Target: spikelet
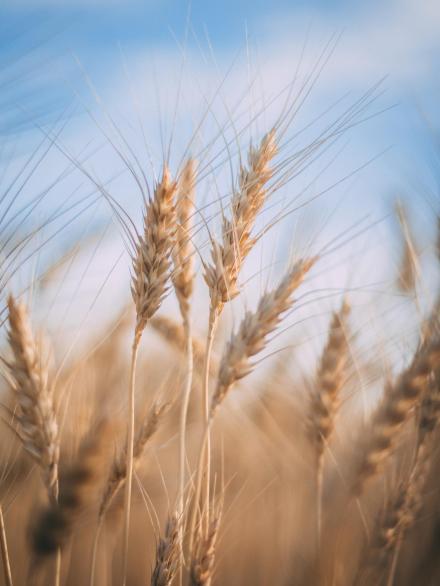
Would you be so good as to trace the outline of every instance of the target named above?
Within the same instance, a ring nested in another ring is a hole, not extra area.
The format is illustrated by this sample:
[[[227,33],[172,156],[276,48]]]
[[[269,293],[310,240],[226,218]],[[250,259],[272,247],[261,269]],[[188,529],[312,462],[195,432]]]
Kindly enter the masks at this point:
[[[257,216],[264,204],[267,196],[266,186],[273,174],[270,164],[277,152],[277,148],[274,130],[270,130],[263,138],[257,149],[251,145],[248,156],[248,167],[241,166],[238,181],[238,185],[232,198],[231,207],[231,219],[223,216],[222,233],[222,244],[212,239],[211,264],[205,264],[204,278],[208,286],[211,300],[211,313],[220,311],[224,304],[235,297],[238,293],[237,279],[243,262],[255,243],[255,239],[251,235]]]
[[[135,304],[137,321],[135,335],[138,340],[148,321],[158,309],[167,291],[167,282],[170,276],[171,261],[170,256],[174,243],[175,227],[175,221],[174,198],[177,186],[171,179],[168,169],[164,167],[162,178],[156,186],[153,197],[148,203],[144,217],[144,229],[136,245],[136,250],[132,260],[132,275],[131,292]]]
[[[133,455],[134,465],[139,463],[145,451],[145,448],[157,431],[163,418],[170,408],[170,403],[164,403],[162,404],[154,404],[150,409],[147,417],[138,432],[134,445]],[[106,513],[113,500],[120,489],[124,485],[127,476],[126,455],[125,451],[115,458],[111,467],[109,475],[102,498],[99,511],[99,517],[103,517]]]
[[[263,295],[260,300],[255,312],[246,312],[237,332],[233,334],[227,346],[225,353],[221,359],[217,384],[212,401],[211,409],[212,413],[224,399],[227,393],[234,383],[241,379],[252,371],[253,367],[250,359],[265,348],[267,341],[267,336],[277,327],[284,312],[288,310],[293,303],[292,295],[299,286],[314,263],[316,259],[299,260],[289,271],[276,289]]]
[[[388,457],[395,443],[398,430],[407,419],[412,409],[427,389],[432,372],[440,367],[440,339],[436,336],[422,345],[416,353],[411,364],[399,377],[396,382],[388,387],[382,400],[373,415],[371,422],[371,433],[364,437],[359,447],[358,462],[352,487],[352,494],[357,497],[362,493],[365,483],[378,472],[384,460]]]
[[[177,223],[176,230],[176,243],[172,250],[173,254],[174,269],[172,277],[174,287],[182,316],[184,320],[188,319],[190,306],[189,301],[193,290],[194,282],[194,249],[191,242],[191,238],[192,220],[194,212],[195,186],[196,177],[195,162],[193,159],[189,158],[186,163],[183,170],[181,179],[179,183],[177,195],[176,210]]]
[[[348,343],[347,342],[346,321],[350,308],[345,300],[340,310],[334,313],[330,325],[328,337],[319,365],[317,374],[316,387],[310,399],[309,414],[309,432],[315,448],[318,462],[321,460],[325,446],[333,430],[336,411],[339,403],[339,395],[344,382],[345,368],[347,360]]]
[[[18,434],[26,451],[30,454],[40,467],[50,498],[56,499],[58,476],[59,450],[59,431],[55,413],[53,391],[48,381],[48,370],[40,355],[39,348],[33,336],[30,325],[26,308],[22,302],[17,302],[11,294],[8,299],[9,320],[8,339],[13,357],[7,366],[18,403],[16,418],[19,425]]]
[[[178,516],[172,515],[168,520],[166,525],[165,536],[160,538],[156,552],[156,560],[151,579],[151,586],[170,586],[177,572],[179,559],[179,548],[178,544],[179,526]]]

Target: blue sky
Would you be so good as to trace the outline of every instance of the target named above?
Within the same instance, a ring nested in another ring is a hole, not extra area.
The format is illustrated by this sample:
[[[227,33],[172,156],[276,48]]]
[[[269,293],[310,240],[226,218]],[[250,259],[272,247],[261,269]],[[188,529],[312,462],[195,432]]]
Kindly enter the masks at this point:
[[[230,116],[228,107],[259,108],[281,92],[292,79],[300,63],[300,78],[310,72],[329,39],[339,36],[320,77],[290,131],[294,133],[344,95],[343,110],[384,76],[383,92],[368,111],[364,123],[351,130],[335,148],[343,150],[327,168],[332,155],[313,166],[307,179],[302,177],[286,187],[279,200],[296,195],[311,178],[308,195],[326,189],[347,175],[351,178],[328,192],[309,213],[310,232],[319,232],[319,213],[331,215],[338,205],[342,211],[333,227],[336,233],[366,214],[372,223],[389,212],[392,199],[399,195],[407,198],[425,245],[435,230],[430,205],[437,205],[435,147],[430,125],[435,129],[440,121],[438,112],[440,51],[440,6],[436,0],[397,0],[365,2],[292,1],[216,2],[196,0],[191,2],[148,0],[3,0],[0,10],[0,83],[3,89],[0,129],[20,162],[27,148],[32,148],[66,108],[67,124],[60,135],[60,142],[74,157],[97,150],[87,161],[87,169],[104,182],[123,169],[119,159],[105,141],[110,137],[126,149],[109,122],[110,115],[144,164],[147,176],[153,177],[143,140],[144,132],[157,166],[160,162],[162,147],[160,143],[161,127],[166,143],[173,134],[172,164],[176,167],[186,140],[213,96],[217,96],[211,112],[219,124]],[[131,213],[138,215],[141,199],[127,173],[112,183],[112,195]],[[48,209],[60,202],[61,193],[77,198],[91,187],[80,173],[71,176],[46,199]],[[53,148],[37,172],[27,193],[43,188],[58,167],[67,163]],[[257,139],[275,114],[270,107],[245,137]],[[184,55],[186,72],[178,100],[177,96]],[[289,220],[284,228],[288,236],[299,224]],[[211,137],[216,125],[212,120],[204,137]],[[252,78],[252,92],[239,103]],[[374,258],[375,236],[373,230],[369,250]],[[373,163],[351,177],[351,173],[373,159]],[[92,218],[100,218],[106,208],[102,204]],[[71,224],[76,236],[85,225]],[[281,247],[286,240],[279,230],[276,235]],[[333,111],[324,119],[330,123]],[[330,239],[330,230],[323,237]]]

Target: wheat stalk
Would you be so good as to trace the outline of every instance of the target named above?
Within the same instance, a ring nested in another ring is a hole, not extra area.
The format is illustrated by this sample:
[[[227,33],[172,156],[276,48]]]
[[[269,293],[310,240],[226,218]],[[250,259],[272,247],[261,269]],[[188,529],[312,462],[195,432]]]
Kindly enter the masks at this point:
[[[125,507],[123,557],[123,585],[125,586],[127,573],[133,464],[135,413],[135,376],[138,350],[141,337],[148,320],[153,316],[159,307],[167,291],[171,265],[171,251],[174,244],[175,224],[174,198],[177,186],[171,179],[168,169],[164,166],[162,178],[156,186],[153,197],[148,203],[144,216],[144,233],[139,236],[132,262],[133,268],[131,291],[136,310],[136,323],[132,348],[132,353],[130,370],[127,436],[127,480],[125,486]]]
[[[186,459],[186,435],[187,417],[193,378],[193,348],[190,313],[190,302],[194,285],[194,248],[191,241],[195,203],[195,190],[196,174],[195,161],[189,158],[184,166],[179,184],[176,207],[177,224],[176,229],[176,244],[173,250],[173,260],[174,264],[173,283],[178,301],[183,324],[185,353],[187,360],[180,415],[179,436],[179,498],[177,516],[182,519],[184,512],[185,469]],[[183,565],[183,523],[179,523],[179,539],[180,559],[179,572],[182,577]]]
[[[223,213],[222,220],[222,244],[218,243],[215,239],[211,237],[211,263],[204,263],[204,279],[208,287],[210,298],[210,307],[203,374],[202,415],[207,432],[205,501],[208,508],[210,500],[210,456],[209,415],[209,377],[212,349],[219,318],[225,304],[238,295],[238,278],[243,262],[256,242],[251,233],[258,215],[264,205],[267,195],[267,184],[273,175],[271,163],[277,152],[275,130],[271,129],[262,139],[257,148],[250,144],[247,167],[241,164],[236,188],[233,194],[230,207],[231,215],[229,220]],[[207,524],[209,524],[209,510],[207,509]],[[192,531],[190,537],[190,550],[192,547]],[[193,511],[197,511],[197,506],[193,506]]]
[[[3,568],[3,572],[6,586],[13,586],[12,576],[10,564],[5,526],[3,512],[3,508],[0,504],[0,545],[2,560]]]

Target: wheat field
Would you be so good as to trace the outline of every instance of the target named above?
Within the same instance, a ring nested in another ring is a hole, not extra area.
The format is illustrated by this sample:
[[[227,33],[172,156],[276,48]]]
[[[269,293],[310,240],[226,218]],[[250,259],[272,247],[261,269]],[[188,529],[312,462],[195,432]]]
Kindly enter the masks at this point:
[[[436,238],[421,252],[408,210],[398,203],[393,220],[399,232],[398,262],[374,292],[351,284],[341,267],[351,246],[375,224],[351,225],[322,242],[314,232],[301,237],[303,201],[276,199],[346,133],[367,119],[379,87],[378,83],[297,147],[295,120],[298,104],[316,82],[311,76],[298,93],[284,92],[273,122],[262,128],[267,105],[258,113],[259,128],[230,112],[209,144],[188,144],[170,157],[165,152],[154,173],[127,167],[141,187],[144,202],[135,217],[59,143],[63,155],[94,187],[109,210],[125,244],[125,298],[78,342],[62,321],[54,327],[37,308],[41,298],[63,284],[75,298],[77,282],[66,279],[73,254],[63,254],[40,274],[21,272],[20,287],[12,276],[21,259],[13,250],[32,255],[41,248],[37,230],[23,236],[5,256],[2,272],[1,392],[2,396],[0,518],[2,584],[72,586],[146,585],[433,586],[440,582],[440,514],[439,473],[440,365],[439,293],[435,284],[439,262]],[[288,224],[290,240],[272,238],[283,222]],[[362,271],[363,254],[357,253],[348,271]],[[374,254],[391,257],[390,243],[384,240]],[[69,322],[81,321],[74,304],[68,306]],[[225,189],[217,187],[219,172],[231,176]],[[74,256],[96,244],[77,241]],[[305,189],[304,202],[315,198]],[[430,220],[435,227],[438,219],[432,210]]]

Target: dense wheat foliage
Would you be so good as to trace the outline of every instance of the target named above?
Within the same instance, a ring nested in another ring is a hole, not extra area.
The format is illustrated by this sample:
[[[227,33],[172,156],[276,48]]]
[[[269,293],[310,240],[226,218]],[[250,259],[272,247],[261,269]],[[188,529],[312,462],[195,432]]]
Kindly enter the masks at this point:
[[[2,272],[0,479],[1,584],[72,586],[175,586],[256,585],[299,586],[433,586],[440,583],[440,453],[440,333],[439,320],[440,294],[433,285],[439,270],[435,240],[422,252],[411,227],[411,215],[398,203],[395,225],[399,227],[401,265],[372,291],[352,285],[341,266],[349,261],[349,273],[363,272],[362,253],[346,261],[347,249],[375,223],[348,225],[334,238],[319,239],[298,211],[317,195],[300,186],[301,200],[293,196],[297,181],[350,129],[367,120],[379,86],[374,87],[319,129],[312,120],[305,144],[299,144],[295,120],[298,104],[313,86],[312,76],[296,94],[290,85],[271,124],[264,126],[266,107],[249,124],[231,111],[213,139],[203,144],[203,133],[182,149],[170,139],[168,152],[158,163],[158,174],[129,163],[131,152],[119,153],[144,197],[136,217],[123,208],[109,188],[87,170],[87,166],[50,137],[76,171],[97,190],[97,197],[110,209],[125,246],[126,293],[122,311],[118,304],[77,342],[63,320],[55,326],[37,307],[48,291],[57,291],[52,276],[75,260],[76,253],[99,245],[84,238],[39,276],[32,272],[24,286],[9,275],[21,267],[18,255]],[[35,232],[18,240],[18,247],[42,248]],[[282,223],[287,225],[290,240],[273,238]],[[70,322],[81,321],[72,302],[67,311]],[[98,292],[87,313],[99,312]],[[384,240],[378,256],[393,255]],[[72,299],[81,285],[70,281]]]

